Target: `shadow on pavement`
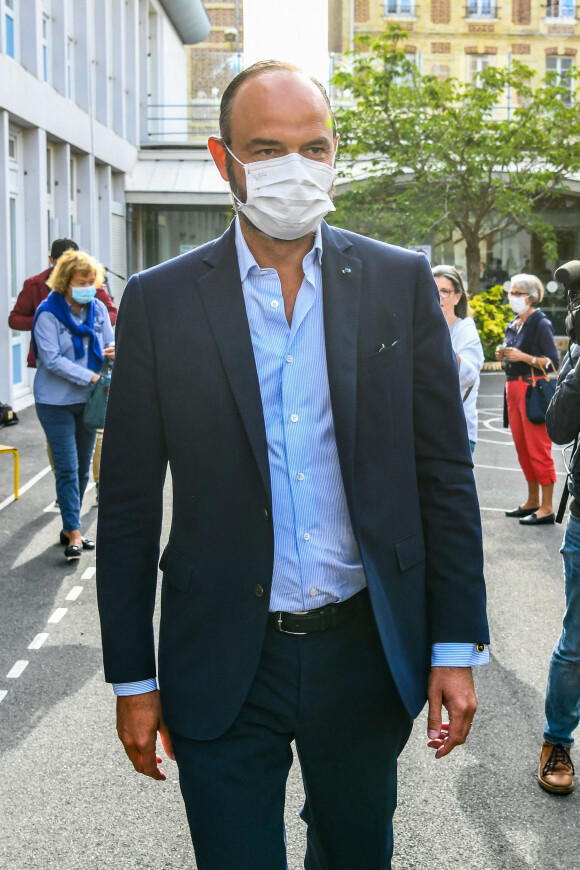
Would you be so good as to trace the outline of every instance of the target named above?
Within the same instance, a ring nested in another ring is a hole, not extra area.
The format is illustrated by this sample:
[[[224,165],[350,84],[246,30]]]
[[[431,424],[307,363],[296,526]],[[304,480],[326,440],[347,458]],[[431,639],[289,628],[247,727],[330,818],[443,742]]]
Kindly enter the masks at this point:
[[[98,649],[76,644],[64,646],[43,647],[42,654],[34,661],[35,677],[34,681],[26,682],[25,675],[19,680],[18,692],[13,693],[10,701],[6,700],[2,703],[3,733],[0,753],[6,753],[27,739],[53,707],[68,697],[77,693],[93,676],[102,666],[101,654]],[[54,734],[54,752],[62,751],[59,734]]]
[[[482,841],[487,842],[484,856],[494,856],[496,862],[491,865],[511,870],[527,870],[531,867],[554,870],[573,866],[572,851],[566,856],[567,848],[573,849],[572,844],[564,838],[558,849],[558,834],[570,821],[570,813],[577,814],[579,795],[555,796],[543,791],[537,783],[537,773],[542,737],[544,697],[539,692],[523,682],[511,671],[493,659],[478,675],[478,691],[482,711],[490,708],[486,703],[486,695],[493,696],[493,709],[502,712],[501,717],[478,715],[467,747],[475,763],[462,771],[457,780],[457,793],[461,810]]]

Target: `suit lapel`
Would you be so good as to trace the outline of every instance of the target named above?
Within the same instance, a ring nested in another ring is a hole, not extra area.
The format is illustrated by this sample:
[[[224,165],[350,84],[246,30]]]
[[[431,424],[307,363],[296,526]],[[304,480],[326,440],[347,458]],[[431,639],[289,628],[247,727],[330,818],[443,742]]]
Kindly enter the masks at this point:
[[[352,496],[352,481],[354,461],[357,375],[357,343],[362,273],[362,261],[354,256],[350,250],[352,246],[340,232],[322,224],[323,248],[322,262],[325,339],[328,374],[336,439],[344,484],[349,502]]]
[[[199,281],[200,295],[228,378],[254,453],[266,490],[271,502],[271,488],[267,444],[262,403],[255,361],[239,272],[233,225],[216,243],[210,250],[204,261],[211,267]]]

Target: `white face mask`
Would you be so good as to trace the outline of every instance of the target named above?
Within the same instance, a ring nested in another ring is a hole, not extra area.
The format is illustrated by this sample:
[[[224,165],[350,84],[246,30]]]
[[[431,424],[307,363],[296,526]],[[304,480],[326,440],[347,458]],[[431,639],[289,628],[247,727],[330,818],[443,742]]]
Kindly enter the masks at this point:
[[[529,307],[528,303],[526,301],[527,297],[523,296],[515,297],[517,296],[510,296],[509,303],[512,310],[515,314],[520,315],[524,313]]]
[[[328,194],[334,181],[336,170],[325,163],[302,157],[297,153],[290,153],[281,157],[243,164],[224,143],[227,150],[236,161],[244,167],[246,180],[246,202],[242,202],[234,195],[238,211],[247,217],[259,230],[276,239],[291,240],[298,239],[316,230],[323,217],[335,208]]]

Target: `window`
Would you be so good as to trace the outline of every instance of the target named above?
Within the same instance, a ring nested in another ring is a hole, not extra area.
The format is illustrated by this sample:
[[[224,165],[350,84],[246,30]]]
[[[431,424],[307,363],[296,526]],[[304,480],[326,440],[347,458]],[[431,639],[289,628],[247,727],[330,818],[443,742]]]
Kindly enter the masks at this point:
[[[574,0],[547,0],[546,7],[546,18],[572,18],[573,20],[575,11],[574,6]]]
[[[16,4],[19,0],[5,0],[5,18],[6,40],[6,54],[13,58],[17,57],[16,51],[17,47],[16,23],[17,13]]]
[[[10,196],[9,201],[10,240],[10,260],[9,281],[11,297],[16,298],[18,294],[17,267],[17,204],[15,196]]]
[[[43,80],[46,82],[50,82],[51,78],[51,24],[50,15],[45,12],[42,19],[42,70]]]
[[[481,81],[477,77],[484,69],[492,64],[493,60],[492,56],[486,55],[467,55],[467,80],[471,83],[477,83],[478,87],[482,85]]]
[[[387,0],[384,4],[384,14],[391,16],[408,16],[415,15],[415,0]]]
[[[77,185],[77,158],[71,155],[69,169],[70,178],[69,183],[69,197],[70,219],[71,223],[70,228],[70,237],[75,238],[74,234],[77,221],[78,208]]]
[[[70,100],[74,99],[74,40],[71,36],[67,37],[66,52],[66,95]]]
[[[562,87],[567,89],[568,95],[563,98],[564,103],[569,106],[572,102],[572,82],[570,78],[567,74],[572,64],[572,58],[568,56],[548,56],[546,59],[546,72],[554,74],[557,79],[557,83]]]
[[[65,88],[66,95],[70,100],[75,100],[75,29],[74,6],[73,0],[66,0],[66,50],[65,62],[66,66],[65,75]]]
[[[497,9],[496,0],[468,0],[467,7],[467,17],[490,18],[497,18]]]

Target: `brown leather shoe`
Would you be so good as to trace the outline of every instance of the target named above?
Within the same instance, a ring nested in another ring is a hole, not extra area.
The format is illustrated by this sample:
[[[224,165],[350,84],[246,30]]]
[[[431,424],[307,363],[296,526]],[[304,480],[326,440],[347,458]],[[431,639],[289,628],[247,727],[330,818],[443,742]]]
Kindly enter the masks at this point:
[[[540,762],[538,772],[538,781],[540,786],[547,791],[556,794],[570,794],[574,788],[574,767],[570,755],[570,749],[560,744],[553,744],[543,741]]]

